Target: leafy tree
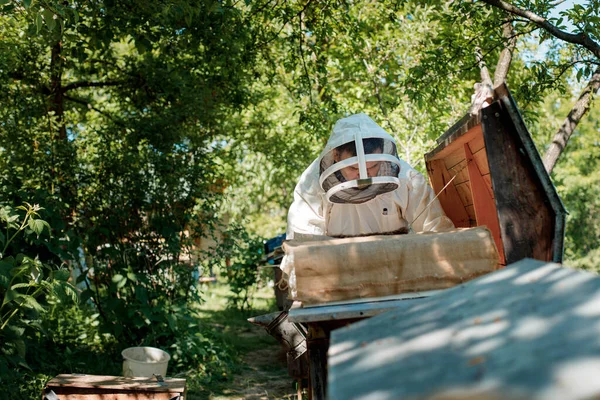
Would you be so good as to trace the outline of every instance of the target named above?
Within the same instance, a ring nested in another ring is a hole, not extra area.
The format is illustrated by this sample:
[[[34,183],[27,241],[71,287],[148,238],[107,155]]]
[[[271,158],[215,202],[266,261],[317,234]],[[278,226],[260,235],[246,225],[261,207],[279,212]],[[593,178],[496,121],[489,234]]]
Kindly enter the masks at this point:
[[[14,204],[30,198],[48,207],[54,234],[48,250],[64,259],[80,261],[80,249],[86,257],[81,281],[90,285],[82,295],[95,301],[107,331],[136,341],[150,331],[173,331],[183,303],[191,299],[191,266],[187,263],[195,236],[209,236],[222,180],[221,173],[212,161],[220,151],[215,141],[226,133],[222,127],[232,113],[248,102],[254,55],[252,28],[232,2],[210,1],[203,2],[175,1],[158,4],[136,1],[114,2],[4,1],[0,17],[0,87],[1,91],[0,168],[11,172],[0,177],[3,201]]]
[[[7,371],[7,368],[16,366],[27,367],[25,356],[27,345],[26,340],[32,336],[33,332],[40,329],[40,315],[47,311],[48,297],[54,297],[58,302],[71,303],[77,300],[77,295],[73,286],[67,282],[70,275],[68,269],[45,264],[36,257],[15,251],[11,245],[18,236],[30,237],[35,235],[39,238],[42,233],[50,228],[47,222],[39,218],[40,206],[27,204],[23,206],[19,206],[15,209],[5,205],[0,207],[0,335],[3,344],[0,350],[0,376]]]

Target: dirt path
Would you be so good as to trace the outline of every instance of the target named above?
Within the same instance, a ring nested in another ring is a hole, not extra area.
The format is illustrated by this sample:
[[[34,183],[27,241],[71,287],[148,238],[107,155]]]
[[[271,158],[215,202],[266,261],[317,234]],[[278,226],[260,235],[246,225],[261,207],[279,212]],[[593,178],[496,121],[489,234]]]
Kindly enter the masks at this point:
[[[298,399],[296,384],[288,374],[285,353],[280,345],[274,341],[269,340],[265,345],[258,349],[250,351],[244,355],[241,370],[226,387],[219,394],[210,394],[208,400],[261,400]],[[240,334],[241,340],[259,336],[264,336],[268,334],[261,328],[252,326],[248,330]]]

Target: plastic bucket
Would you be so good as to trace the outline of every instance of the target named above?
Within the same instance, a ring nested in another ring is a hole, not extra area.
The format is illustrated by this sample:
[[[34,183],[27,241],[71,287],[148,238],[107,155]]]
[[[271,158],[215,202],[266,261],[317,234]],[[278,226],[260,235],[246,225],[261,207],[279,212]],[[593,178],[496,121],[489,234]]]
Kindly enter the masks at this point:
[[[151,377],[155,374],[159,374],[165,377],[167,372],[168,362],[170,359],[170,355],[166,352],[160,349],[152,347],[131,347],[122,351],[123,363],[123,376],[128,377]]]

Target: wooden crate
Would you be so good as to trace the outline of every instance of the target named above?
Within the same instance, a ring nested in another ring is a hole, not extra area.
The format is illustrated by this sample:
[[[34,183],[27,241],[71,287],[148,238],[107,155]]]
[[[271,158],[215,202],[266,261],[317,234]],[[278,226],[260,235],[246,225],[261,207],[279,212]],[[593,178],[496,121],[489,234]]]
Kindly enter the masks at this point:
[[[43,399],[54,400],[151,400],[185,400],[186,379],[165,378],[163,385],[159,384],[155,378],[127,377],[69,374],[61,374],[49,381],[44,390]]]
[[[474,116],[467,115],[440,137],[436,148],[424,156],[430,181],[436,193],[440,193],[439,199],[446,213],[457,227],[471,227],[486,225],[491,231],[500,254],[501,264],[506,265],[527,257],[545,261],[562,262],[564,231],[566,211],[544,167],[540,156],[522,119],[515,102],[506,86],[502,85],[494,90],[497,100]]]

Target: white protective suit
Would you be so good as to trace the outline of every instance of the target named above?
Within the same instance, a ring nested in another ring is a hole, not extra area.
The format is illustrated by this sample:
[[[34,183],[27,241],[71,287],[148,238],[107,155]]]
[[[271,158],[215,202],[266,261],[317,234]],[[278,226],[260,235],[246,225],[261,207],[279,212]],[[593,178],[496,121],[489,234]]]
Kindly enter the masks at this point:
[[[392,137],[366,115],[361,113],[339,120],[335,125],[326,147],[319,157],[304,171],[294,191],[294,200],[288,213],[287,239],[294,239],[294,233],[331,236],[357,236],[400,231],[408,229],[413,232],[433,232],[453,229],[454,225],[445,215],[430,186],[421,174],[395,155],[395,143]],[[372,137],[382,138],[394,143],[395,168],[399,169],[394,190],[383,193],[367,201],[358,204],[330,202],[320,182],[321,162],[334,148],[355,137],[367,138]]]

